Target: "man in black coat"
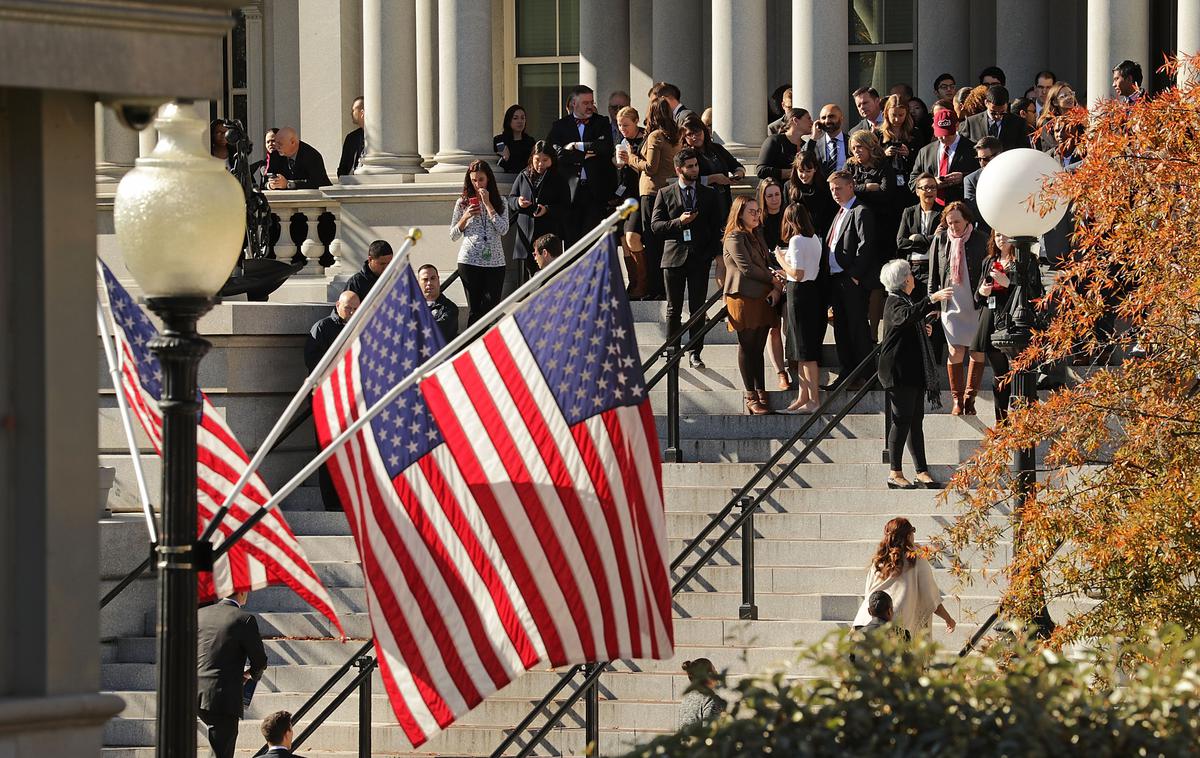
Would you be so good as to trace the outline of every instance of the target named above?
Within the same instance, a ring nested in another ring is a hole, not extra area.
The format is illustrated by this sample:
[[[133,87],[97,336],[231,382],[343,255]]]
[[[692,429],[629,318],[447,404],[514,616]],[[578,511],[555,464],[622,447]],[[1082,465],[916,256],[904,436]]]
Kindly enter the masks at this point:
[[[241,592],[200,609],[197,614],[198,668],[198,711],[200,719],[208,726],[208,740],[216,758],[232,758],[236,744],[239,722],[242,716],[245,685],[251,681],[257,682],[266,668],[267,659],[255,617],[241,609],[248,598],[248,592]]]
[[[348,289],[343,291],[336,302],[332,313],[313,324],[305,344],[304,353],[305,365],[311,373],[341,333],[349,319],[360,305],[360,299],[356,293]]]
[[[1030,147],[1028,126],[1025,120],[1009,112],[1009,92],[1003,85],[992,85],[985,96],[986,111],[967,117],[958,128],[959,133],[975,143],[988,136],[998,139],[1003,150]]]
[[[447,344],[459,334],[459,307],[441,292],[440,277],[437,268],[431,264],[424,264],[418,268],[417,273],[418,282],[433,317]]]
[[[360,302],[364,300],[392,259],[393,255],[393,250],[389,243],[384,240],[375,240],[368,246],[367,257],[361,269],[348,280],[344,289],[353,292],[358,295]]]
[[[653,234],[663,241],[662,268],[667,297],[668,335],[675,335],[682,323],[681,314],[685,287],[688,295],[689,316],[701,310],[706,300],[710,265],[719,248],[723,219],[720,212],[720,202],[715,190],[699,185],[699,156],[694,149],[686,147],[677,152],[673,160],[678,181],[659,190],[655,199],[651,224]],[[699,343],[689,355],[691,367],[704,369],[700,355],[703,344]]]
[[[556,121],[552,126],[546,140],[554,149],[558,158],[558,170],[566,178],[570,196],[570,204],[564,228],[565,241],[568,247],[601,222],[607,213],[609,200],[613,197],[617,185],[615,165],[611,162],[614,154],[611,126],[607,118],[597,115],[593,90],[583,84],[571,89],[570,100],[572,114]]]
[[[267,753],[263,754],[266,758],[303,758],[291,751],[294,735],[293,715],[287,711],[277,711],[264,718],[261,725],[261,731],[268,747]]]
[[[323,159],[319,152],[310,145],[299,140],[296,130],[291,127],[283,127],[276,135],[276,151],[269,156],[267,173],[275,175],[267,184],[267,189],[314,189],[332,184],[328,177]]]
[[[876,264],[875,218],[870,209],[859,204],[855,195],[853,178],[847,171],[836,171],[827,178],[831,196],[839,208],[826,238],[828,251],[823,258],[819,276],[825,280],[825,288],[833,311],[836,351],[840,365],[839,378],[827,388],[836,387],[870,352],[871,340],[868,325],[868,299]],[[848,389],[857,389],[864,380],[860,377]]]
[[[337,171],[339,177],[353,174],[355,170],[360,164],[365,152],[364,111],[364,96],[359,96],[352,102],[351,113],[351,121],[357,128],[349,132],[345,137]]]
[[[980,167],[974,153],[975,143],[957,132],[958,120],[953,111],[935,107],[934,118],[934,141],[921,148],[916,157],[908,179],[908,186],[913,192],[918,175],[928,173],[936,179],[938,184],[938,197],[944,204],[963,199],[963,179]]]

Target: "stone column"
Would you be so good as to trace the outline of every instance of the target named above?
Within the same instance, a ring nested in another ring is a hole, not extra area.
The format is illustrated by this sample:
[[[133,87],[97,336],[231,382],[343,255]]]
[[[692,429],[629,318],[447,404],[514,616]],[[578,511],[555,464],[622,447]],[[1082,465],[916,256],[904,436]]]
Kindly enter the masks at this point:
[[[763,114],[768,97],[766,38],[767,20],[766,0],[712,0],[712,80],[713,132],[736,157],[752,160],[756,158],[764,136]]]
[[[1200,0],[1178,0],[1177,7],[1177,51],[1180,56],[1200,54]],[[1182,84],[1186,84],[1188,80],[1200,77],[1200,73],[1192,65],[1182,67],[1176,80]],[[1144,75],[1149,75],[1144,69]]]
[[[122,125],[112,110],[96,102],[95,107],[95,153],[96,157],[95,168],[96,175],[95,179],[98,186],[105,186],[107,190],[115,191],[115,185],[133,166],[136,159],[139,155],[139,133]]]
[[[824,104],[835,103],[845,109],[851,98],[848,74],[849,57],[848,48],[848,0],[792,0],[792,77],[794,106],[808,109],[815,117]],[[854,112],[845,113],[844,123],[855,123]]]
[[[997,65],[1005,71],[1010,98],[1021,97],[1028,88],[1034,85],[1036,72],[1049,67],[1049,47],[1048,42],[1050,33],[1048,4],[1040,0],[997,0],[996,11],[996,39]]]
[[[322,155],[328,173],[335,175],[345,134],[355,128],[350,119],[350,107],[354,98],[362,94],[362,6],[360,0],[299,0],[299,64],[300,124],[275,123],[277,127],[298,126],[300,139],[316,148]],[[368,102],[365,107],[369,110],[374,106]]]
[[[493,112],[491,59],[492,3],[475,0],[440,0],[438,10],[438,39],[440,140],[436,166],[430,172],[462,172],[473,159],[493,160],[495,156],[491,140],[496,118]]]
[[[263,19],[262,8],[255,6],[245,6],[243,11],[246,25],[247,103],[247,121],[245,125],[254,148],[251,153],[250,162],[256,160],[255,155],[263,152],[263,137],[266,129],[263,108],[266,99],[264,92],[264,59],[263,55],[264,41]]]
[[[647,93],[654,82],[652,71],[652,36],[651,24],[646,21],[652,18],[652,0],[628,0],[629,10],[628,36],[629,40],[629,70],[628,74],[632,104],[644,118],[647,102]]]
[[[653,0],[652,17],[652,75],[655,81],[665,81],[678,86],[681,91],[681,102],[699,114],[705,107],[703,100],[702,46],[705,41],[702,37],[702,20],[699,0]]]
[[[937,96],[933,88],[934,79],[942,73],[950,73],[961,86],[976,80],[969,68],[969,5],[961,0],[921,0],[917,3],[916,54],[917,81],[911,83],[917,95],[932,108]]]
[[[438,43],[437,0],[416,0],[416,100],[418,151],[423,159],[422,166],[427,169],[434,165],[434,157],[438,149]]]
[[[1080,104],[1087,106],[1099,99],[1112,97],[1112,69],[1124,59],[1132,60],[1142,65],[1144,73],[1151,71],[1155,64],[1149,60],[1149,0],[1088,0],[1087,26],[1086,91],[1078,97]]]
[[[580,82],[595,89],[596,104],[600,113],[607,116],[607,98],[613,90],[629,90],[630,73],[629,0],[579,0],[580,49]]]
[[[359,173],[397,181],[405,174],[410,175],[421,170],[417,146],[416,37],[416,0],[363,0],[363,41],[364,123],[366,150]]]

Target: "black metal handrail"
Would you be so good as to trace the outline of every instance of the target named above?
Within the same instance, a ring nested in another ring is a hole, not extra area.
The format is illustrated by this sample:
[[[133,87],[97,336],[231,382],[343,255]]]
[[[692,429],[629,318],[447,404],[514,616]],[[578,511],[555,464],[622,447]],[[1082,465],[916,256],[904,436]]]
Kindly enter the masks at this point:
[[[127,574],[107,593],[102,598],[99,606],[101,611],[135,581],[152,568],[154,564],[154,554],[156,546],[152,544],[150,548],[151,554]],[[278,448],[280,444],[298,429],[307,420],[312,417],[312,408],[310,403],[300,413],[296,415],[276,440],[268,451],[268,454]]]
[[[709,309],[723,294],[722,289],[717,289],[706,301],[702,307],[691,313],[688,321],[684,322],[675,333],[669,336],[648,358],[643,361],[642,369],[644,373],[673,345],[678,343],[686,333],[700,321],[708,318],[707,313]],[[647,382],[648,387],[653,383]]]
[[[880,349],[877,345],[850,373],[839,378],[837,386],[828,392],[819,407],[781,447],[747,482],[739,491],[681,551],[671,563],[671,570],[675,571],[730,514],[736,506],[743,510],[672,587],[672,598],[699,573],[734,534],[740,531],[744,537],[743,556],[753,557],[751,526],[755,511],[811,453],[878,383],[877,376],[873,372]],[[518,754],[522,758],[528,756],[584,694],[596,686],[607,662],[598,662],[585,677],[580,685],[538,728]],[[849,385],[865,377],[870,372],[870,377],[843,408],[836,412],[783,470],[771,478],[766,488],[752,498],[748,495],[791,450],[848,389]],[[575,677],[585,666],[578,663],[562,675],[559,680],[502,742],[492,754],[492,758],[499,758],[531,723]],[[743,577],[743,604],[738,613],[757,616],[753,603],[753,578]],[[670,358],[677,360],[714,325],[725,317],[725,308],[706,324],[705,330]],[[745,541],[749,541],[751,545],[748,550]]]

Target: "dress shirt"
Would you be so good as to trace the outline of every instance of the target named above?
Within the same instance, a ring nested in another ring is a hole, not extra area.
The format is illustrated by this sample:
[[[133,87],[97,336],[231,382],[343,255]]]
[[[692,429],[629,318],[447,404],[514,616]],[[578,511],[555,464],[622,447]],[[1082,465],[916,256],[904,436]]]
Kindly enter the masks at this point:
[[[577,116],[575,116],[577,123],[577,129],[580,141],[582,145],[587,121],[586,119],[581,119]],[[581,163],[580,170],[580,178],[581,182],[588,180],[586,170]]]
[[[955,153],[962,136],[956,136],[954,141],[948,149],[944,144],[939,143],[938,158],[939,167],[944,156],[946,163],[948,172],[950,172]]]

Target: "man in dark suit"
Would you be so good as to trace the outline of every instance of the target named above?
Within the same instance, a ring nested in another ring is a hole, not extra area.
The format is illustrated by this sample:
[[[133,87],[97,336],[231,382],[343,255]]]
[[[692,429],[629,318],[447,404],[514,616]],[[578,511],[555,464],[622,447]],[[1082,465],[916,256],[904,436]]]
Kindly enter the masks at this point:
[[[294,735],[293,715],[287,711],[277,711],[264,718],[260,728],[268,747],[267,753],[262,754],[268,758],[303,758],[291,751]]]
[[[958,129],[959,133],[977,144],[983,137],[989,136],[997,138],[1004,150],[1029,146],[1029,132],[1027,123],[1021,118],[1009,112],[1009,92],[1003,85],[994,85],[989,88],[985,98],[986,110],[965,119]]]
[[[822,260],[820,275],[825,281],[825,287],[833,310],[836,351],[841,368],[837,380],[827,388],[837,387],[869,353],[871,342],[868,325],[868,299],[871,286],[870,277],[875,276],[875,218],[870,209],[858,204],[854,191],[853,177],[847,171],[836,171],[828,179],[829,190],[839,209],[826,238],[828,251]],[[860,388],[864,380],[860,377],[848,389]]]
[[[853,127],[849,131],[849,135],[859,131],[872,131],[883,123],[882,103],[879,93],[872,87],[862,87],[854,91],[853,96],[857,110],[862,119]]]
[[[364,98],[360,95],[352,102],[351,113],[351,121],[357,128],[349,132],[345,137],[337,171],[339,177],[353,174],[355,170],[360,164],[365,152],[364,113]]]
[[[890,594],[883,590],[876,590],[867,598],[867,610],[870,615],[870,620],[864,625],[854,627],[855,631],[861,633],[859,641],[867,650],[874,647],[872,638],[880,634],[893,637],[899,640],[910,641],[911,637],[907,629],[891,623],[894,616],[894,604]],[[851,661],[855,661],[857,657],[853,653],[849,656]]]
[[[989,233],[989,228],[979,212],[976,197],[978,183],[984,168],[993,159],[1003,150],[1000,142],[997,138],[990,136],[985,136],[976,143],[975,152],[980,168],[965,177],[963,182],[964,200],[971,209],[978,224],[978,230],[986,234]]]
[[[666,82],[656,82],[651,89],[651,97],[666,100],[671,109],[672,116],[678,125],[682,125],[685,119],[694,112],[681,102],[681,92],[677,85]]]
[[[909,176],[908,187],[913,188],[919,175],[927,172],[936,179],[938,184],[938,199],[943,205],[963,198],[963,181],[966,176],[979,168],[974,152],[974,142],[957,133],[958,121],[954,111],[934,106],[934,141],[924,147],[918,152]]]
[[[811,148],[821,163],[824,174],[828,176],[843,169],[846,161],[850,156],[847,135],[842,131],[843,115],[841,108],[835,104],[826,104],[821,109],[817,123],[819,134],[811,143]]]
[[[198,613],[198,711],[200,719],[208,726],[208,740],[216,758],[233,758],[239,723],[242,716],[245,683],[259,680],[268,663],[255,617],[241,609],[248,597],[248,592],[240,592],[200,609]]]
[[[685,286],[688,294],[689,316],[702,309],[707,297],[707,285],[711,263],[718,250],[722,221],[719,199],[715,190],[699,185],[699,154],[692,148],[685,147],[675,154],[674,161],[677,181],[659,190],[656,196],[651,221],[652,233],[663,241],[662,268],[667,297],[668,335],[675,335],[682,323],[681,315]],[[691,367],[701,369],[705,367],[700,355],[702,347],[701,342],[692,351],[689,357]],[[689,341],[694,334],[689,331]]]
[[[276,135],[276,151],[269,156],[267,173],[275,175],[268,183],[267,189],[314,189],[332,184],[328,177],[322,156],[316,149],[300,140],[295,129],[291,127],[283,127]]]
[[[567,180],[570,197],[570,206],[566,221],[565,242],[569,247],[605,217],[609,200],[613,195],[617,184],[615,167],[611,160],[614,154],[611,126],[607,118],[597,115],[593,90],[585,85],[577,85],[571,92],[570,101],[572,114],[556,121],[551,127],[547,140],[556,152],[558,159],[558,170]]]

